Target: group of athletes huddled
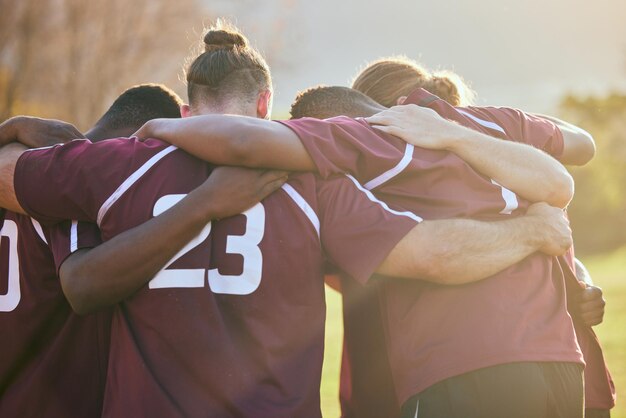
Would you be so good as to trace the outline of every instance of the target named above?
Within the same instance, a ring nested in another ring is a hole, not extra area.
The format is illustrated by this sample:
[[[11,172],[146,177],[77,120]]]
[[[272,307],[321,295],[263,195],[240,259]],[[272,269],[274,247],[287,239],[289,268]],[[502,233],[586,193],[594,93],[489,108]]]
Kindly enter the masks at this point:
[[[574,255],[566,208],[574,193],[574,182],[562,164],[584,165],[593,157],[595,146],[589,133],[564,121],[511,108],[472,106],[472,92],[455,73],[432,73],[406,57],[375,60],[356,76],[351,87],[317,86],[299,93],[291,108],[291,120],[271,121],[272,81],[266,61],[235,27],[221,21],[204,34],[204,50],[186,70],[188,105],[163,85],[146,84],[133,87],[122,93],[90,131],[81,134],[71,123],[21,116],[0,124],[0,205],[3,209],[0,250],[0,401],[1,417],[320,417],[320,384],[324,349],[325,281],[343,294],[344,341],[339,394],[343,418],[540,418],[609,417],[616,392],[592,327],[603,321],[604,299]]]

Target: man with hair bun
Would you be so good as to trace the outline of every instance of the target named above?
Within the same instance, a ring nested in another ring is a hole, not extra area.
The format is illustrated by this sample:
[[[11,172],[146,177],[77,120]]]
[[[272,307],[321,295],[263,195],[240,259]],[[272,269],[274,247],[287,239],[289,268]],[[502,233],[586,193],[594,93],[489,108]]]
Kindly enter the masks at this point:
[[[571,197],[572,188],[571,179],[564,168],[553,159],[531,146],[480,136],[477,132],[510,138],[524,138],[558,156],[565,147],[562,133],[550,122],[540,122],[519,114],[526,124],[481,125],[479,116],[473,119],[457,111],[454,121],[474,128],[469,130],[436,116],[432,110],[422,108],[410,131],[418,137],[436,144],[445,140],[459,156],[443,151],[417,150],[397,139],[378,132],[363,121],[339,117],[325,121],[306,119],[281,122],[293,131],[286,131],[278,125],[260,121],[229,120],[207,116],[193,120],[149,122],[138,134],[161,136],[204,158],[228,164],[232,155],[252,166],[269,166],[287,169],[317,169],[324,175],[348,171],[384,199],[436,218],[448,216],[485,216],[489,219],[505,219],[523,213],[529,201],[546,201],[564,208]],[[515,345],[516,338],[510,338],[507,334],[519,330],[513,325],[523,318],[534,324],[521,336],[535,342],[542,340],[532,355],[534,361],[557,361],[545,368],[563,368],[572,375],[567,393],[550,386],[551,396],[569,396],[570,401],[545,404],[508,390],[500,404],[481,404],[483,416],[508,416],[511,409],[521,416],[557,416],[544,408],[555,407],[566,415],[582,409],[581,357],[564,299],[550,291],[553,285],[562,290],[562,277],[551,269],[556,262],[553,258],[531,258],[487,281],[456,289],[389,280],[378,281],[383,290],[386,316],[383,326],[390,332],[393,349],[395,383],[401,403],[408,400],[418,388],[409,386],[416,370],[423,373],[425,368],[415,368],[408,347],[418,347],[429,338],[415,340],[422,322],[406,324],[409,320],[449,316],[458,320],[437,324],[431,347],[443,347],[438,341],[447,338],[446,330],[465,326],[466,331],[483,328],[492,322],[480,323],[482,316],[476,312],[492,309],[501,321],[497,328],[503,343]],[[480,343],[468,337],[463,343],[445,346],[445,350],[457,350],[460,344],[472,352],[483,350],[488,363],[499,351],[504,354],[496,365],[513,361],[528,352],[523,347],[489,344],[479,349],[473,346]],[[431,355],[421,353],[430,359],[426,366],[436,369],[445,358],[454,369],[448,373],[463,373],[482,366],[439,352]],[[497,292],[508,298],[504,305],[515,309],[501,312],[487,296],[498,286]],[[424,295],[431,294],[430,303],[418,304],[421,313],[416,317],[412,300],[416,293],[414,287],[419,287]],[[440,106],[441,99],[419,89],[411,99]],[[467,132],[468,137],[452,142],[450,130]],[[436,375],[425,378],[418,375],[421,385],[431,386]],[[546,164],[537,178],[539,167],[530,161],[530,155]],[[517,310],[516,296],[533,302]],[[544,189],[550,183],[564,176],[569,179]],[[539,370],[529,380],[541,379]],[[441,310],[453,306],[455,314]],[[555,356],[550,350],[561,351],[562,357]],[[229,135],[239,139],[229,144]],[[435,411],[433,416],[450,416]],[[535,293],[536,298],[521,296]]]
[[[319,386],[323,341],[324,311],[322,269],[326,256],[358,280],[366,281],[374,270],[400,277],[422,277],[439,283],[445,275],[448,284],[478,280],[537,250],[560,254],[569,243],[567,223],[559,210],[540,203],[525,217],[491,224],[462,218],[422,223],[417,215],[384,205],[349,177],[341,176],[321,180],[305,174],[293,177],[286,186],[244,214],[201,227],[202,233],[145,287],[116,307],[104,416],[301,416],[319,417]],[[210,167],[173,147],[154,139],[130,142],[110,140],[98,147],[83,143],[26,153],[19,161],[15,172],[18,197],[25,207],[50,221],[75,216],[98,221],[105,239],[145,221],[169,206],[206,175]],[[261,123],[262,132],[292,133],[285,126],[256,118],[267,115],[269,96],[263,67],[238,40],[225,42],[220,33],[220,48],[214,47],[211,34],[206,51],[197,58],[204,63],[188,72],[190,103],[185,113],[196,115],[211,111],[230,112],[238,108],[246,117],[215,115],[192,117],[186,119],[229,132],[231,120],[252,128]],[[117,164],[123,166],[101,182],[88,179],[80,186],[86,193],[73,193],[79,186],[68,181],[96,165]],[[488,254],[469,271],[464,264],[434,262],[433,258],[454,254],[471,259],[478,254]],[[220,88],[222,82],[229,83],[241,76],[251,82],[251,90],[238,97]],[[214,148],[219,155],[234,157],[230,162],[242,162],[229,146]],[[68,166],[54,164],[79,152],[85,159]],[[458,239],[442,248],[438,245],[449,232]],[[257,137],[235,134],[231,145]],[[503,252],[486,251],[482,245],[505,247]],[[560,231],[545,228],[546,222],[562,224]],[[46,168],[45,172],[31,172],[30,164]],[[494,237],[476,243],[475,236]],[[2,184],[0,189],[10,193],[10,184]],[[520,240],[505,246],[512,235]],[[64,194],[52,193],[55,187],[63,188]],[[303,161],[301,152],[290,163]],[[101,274],[92,265],[91,274]],[[230,72],[220,70],[228,63]],[[128,261],[128,255],[115,261]]]
[[[6,287],[6,292],[0,295],[0,333],[11,337],[0,345],[0,417],[66,417],[89,418],[101,415],[108,358],[111,317],[111,309],[104,309],[84,317],[75,313],[66,299],[67,285],[57,276],[61,264],[82,257],[101,242],[100,233],[95,225],[82,222],[66,222],[53,226],[42,225],[32,218],[2,209],[0,267],[0,285]],[[93,143],[118,135],[129,136],[146,121],[156,117],[180,117],[179,107],[182,102],[176,94],[163,85],[148,84],[131,87],[118,97],[95,125],[85,134]],[[31,147],[44,146],[84,137],[74,126],[58,121],[16,116],[0,125],[0,143],[5,144],[20,140]],[[202,201],[211,197],[211,193],[222,194],[226,191],[208,187],[200,196]],[[255,187],[248,176],[237,186],[243,189]],[[12,149],[23,148],[21,144],[11,144]],[[117,266],[108,258],[109,266]],[[226,185],[233,186],[233,178]]]
[[[423,88],[454,106],[470,106],[473,102],[475,93],[458,74],[448,71],[431,72],[413,60],[405,56],[394,56],[372,61],[353,79],[352,88],[361,92],[387,108],[398,104],[398,97],[406,96],[418,88]]]

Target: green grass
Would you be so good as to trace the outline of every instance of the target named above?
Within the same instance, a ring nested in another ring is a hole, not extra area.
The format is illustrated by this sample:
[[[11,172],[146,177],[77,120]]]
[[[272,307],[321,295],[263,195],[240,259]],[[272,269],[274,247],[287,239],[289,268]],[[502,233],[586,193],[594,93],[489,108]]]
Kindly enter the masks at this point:
[[[322,383],[320,392],[322,412],[324,418],[336,418],[340,416],[340,409],[338,397],[339,389],[339,375],[341,359],[342,341],[343,335],[342,308],[341,297],[339,293],[326,286],[327,316],[326,327],[324,363],[322,373]]]
[[[604,321],[601,325],[594,327],[603,346],[607,363],[614,379],[617,391],[617,405],[612,411],[612,418],[626,418],[626,247],[609,254],[582,260],[590,271],[595,283],[603,289],[604,296],[607,302]]]
[[[594,328],[604,348],[606,359],[616,384],[618,398],[616,407],[612,410],[612,418],[626,418],[626,246],[620,250],[609,254],[583,259],[596,284],[603,288],[604,295],[607,302],[604,323]],[[337,292],[327,288],[327,307],[326,348],[322,378],[321,394],[322,410],[324,418],[334,418],[339,417],[340,413],[338,398],[338,384],[342,336],[341,299]]]

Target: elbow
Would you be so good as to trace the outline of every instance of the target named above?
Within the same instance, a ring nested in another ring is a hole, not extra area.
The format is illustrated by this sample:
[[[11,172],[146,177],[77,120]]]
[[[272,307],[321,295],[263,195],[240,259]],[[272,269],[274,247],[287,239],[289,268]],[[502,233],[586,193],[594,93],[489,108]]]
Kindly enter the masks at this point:
[[[580,166],[585,165],[591,161],[594,157],[596,152],[596,147],[595,142],[592,136],[588,132],[581,130],[578,135],[579,135],[578,147],[576,154],[576,161],[572,164]]]
[[[567,136],[566,141],[564,154],[562,159],[563,163],[569,165],[582,166],[587,164],[594,158],[596,151],[596,146],[593,137],[587,132],[581,129],[573,133],[571,133]]]
[[[575,185],[572,176],[563,168],[562,172],[552,178],[552,183],[549,195],[546,197],[545,202],[554,207],[563,208],[567,207],[574,195]]]

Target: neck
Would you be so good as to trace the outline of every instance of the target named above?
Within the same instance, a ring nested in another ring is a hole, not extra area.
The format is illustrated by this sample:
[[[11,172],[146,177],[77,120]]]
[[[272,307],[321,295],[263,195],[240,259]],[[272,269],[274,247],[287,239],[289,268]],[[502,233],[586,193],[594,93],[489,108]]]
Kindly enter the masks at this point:
[[[108,129],[98,124],[85,133],[85,137],[89,139],[93,142],[97,142],[106,139],[122,137],[128,137],[132,135],[137,129],[131,128],[124,128]]]

